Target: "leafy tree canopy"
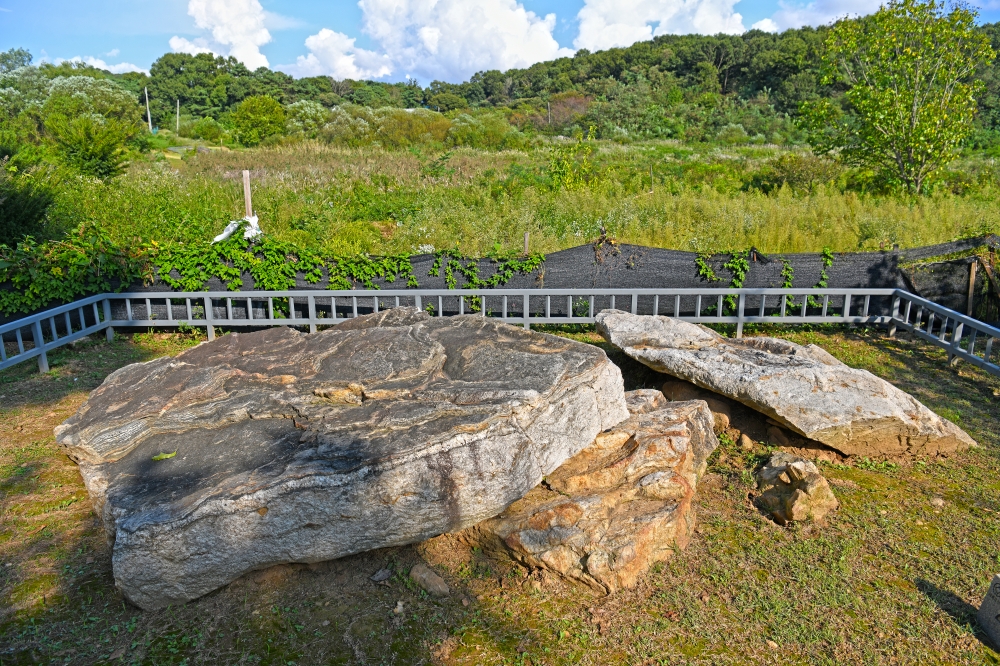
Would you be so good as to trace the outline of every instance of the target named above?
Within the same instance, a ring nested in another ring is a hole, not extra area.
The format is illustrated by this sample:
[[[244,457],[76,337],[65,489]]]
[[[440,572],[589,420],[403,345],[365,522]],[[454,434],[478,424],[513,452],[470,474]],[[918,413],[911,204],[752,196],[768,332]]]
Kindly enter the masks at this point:
[[[955,157],[962,141],[972,133],[978,98],[986,87],[973,76],[996,58],[987,36],[975,28],[976,13],[960,5],[947,12],[938,0],[892,0],[873,14],[860,19],[839,21],[830,32],[824,57],[823,83],[846,85],[843,107],[825,99],[803,104],[813,147],[825,153],[835,149],[846,162],[870,168],[914,192],[920,192],[929,176]]]
[[[245,146],[255,146],[268,137],[280,134],[284,131],[285,121],[285,112],[280,103],[272,97],[265,95],[246,97],[233,112],[231,118],[235,139]]]

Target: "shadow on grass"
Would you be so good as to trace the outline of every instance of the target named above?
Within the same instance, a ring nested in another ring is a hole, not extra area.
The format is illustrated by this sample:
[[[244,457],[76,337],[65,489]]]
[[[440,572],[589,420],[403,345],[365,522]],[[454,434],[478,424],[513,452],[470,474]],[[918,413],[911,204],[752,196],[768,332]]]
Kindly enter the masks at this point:
[[[925,579],[919,578],[914,581],[917,588],[924,595],[942,611],[951,617],[956,623],[970,632],[985,646],[995,651],[1000,652],[997,645],[992,642],[979,625],[977,617],[978,608],[968,603],[953,592],[943,589]]]

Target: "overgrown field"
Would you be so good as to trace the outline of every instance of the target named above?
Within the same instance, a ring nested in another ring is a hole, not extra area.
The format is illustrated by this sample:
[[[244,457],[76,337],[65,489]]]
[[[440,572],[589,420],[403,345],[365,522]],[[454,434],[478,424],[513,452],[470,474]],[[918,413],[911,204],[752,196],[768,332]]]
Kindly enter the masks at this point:
[[[905,338],[891,340],[874,330],[826,328],[769,332],[803,343],[816,343],[849,364],[883,376],[966,429],[982,446],[952,458],[901,465],[864,461],[822,467],[842,505],[826,526],[777,527],[749,503],[751,470],[767,454],[766,442],[750,453],[724,442],[698,489],[699,528],[687,551],[649,573],[637,589],[602,598],[468,548],[457,538],[445,536],[416,547],[388,549],[313,566],[283,566],[252,574],[187,605],[147,614],[129,606],[113,588],[109,550],[74,465],[56,450],[51,429],[73,412],[108,373],[124,364],[182,350],[199,339],[176,334],[140,334],[111,342],[85,342],[51,355],[52,372],[38,376],[27,364],[0,373],[0,663],[271,664],[796,664],[967,664],[1000,663],[976,630],[975,610],[1000,564],[1000,381],[966,365],[949,367],[944,352]],[[406,571],[423,557],[453,586],[451,597],[434,600],[408,582]],[[612,352],[623,369],[628,389],[659,384],[662,378]],[[591,330],[553,331],[607,348]],[[373,584],[368,577],[384,566],[397,573],[385,584]],[[402,600],[404,613],[392,612]]]
[[[254,204],[266,232],[299,245],[334,253],[411,254],[429,246],[480,256],[492,251],[513,252],[522,249],[524,231],[530,233],[532,251],[548,252],[585,243],[599,236],[602,228],[619,241],[695,251],[720,251],[756,247],[765,252],[878,250],[896,243],[907,248],[1000,230],[995,212],[1000,195],[1000,171],[990,158],[970,156],[943,176],[934,195],[918,197],[864,193],[866,176],[799,150],[762,146],[727,147],[660,142],[630,144],[566,140],[524,151],[492,152],[472,149],[387,151],[376,148],[341,148],[308,142],[252,150],[190,154],[182,160],[137,161],[125,176],[105,182],[71,175],[59,181],[43,234],[56,239],[82,222],[93,221],[109,231],[116,242],[205,242],[243,213],[241,169],[251,169]]]

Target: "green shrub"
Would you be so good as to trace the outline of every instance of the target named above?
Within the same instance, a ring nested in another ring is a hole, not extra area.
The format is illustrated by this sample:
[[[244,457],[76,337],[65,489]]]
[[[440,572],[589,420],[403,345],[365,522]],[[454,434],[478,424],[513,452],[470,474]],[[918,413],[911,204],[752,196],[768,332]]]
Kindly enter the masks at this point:
[[[502,149],[521,148],[527,145],[527,137],[508,123],[505,117],[497,113],[485,113],[476,115],[462,114],[453,119],[447,134],[447,144],[455,146],[466,146],[478,148],[495,150]]]
[[[28,173],[20,176],[7,160],[0,162],[0,245],[14,246],[26,236],[39,236],[42,232],[46,212],[53,201],[54,197],[47,173]]]
[[[722,143],[731,145],[748,143],[750,138],[742,124],[736,123],[730,123],[721,128],[716,135],[716,139]]]
[[[192,136],[212,143],[221,143],[224,135],[224,129],[213,117],[204,117],[195,122],[192,128]]]
[[[285,129],[288,134],[304,136],[310,138],[316,138],[330,118],[330,110],[317,102],[302,100],[287,106],[286,111]]]
[[[445,112],[468,108],[469,104],[464,98],[453,93],[440,93],[431,97],[428,101],[428,107],[440,112]]]
[[[786,185],[796,192],[800,193],[813,191],[818,185],[824,185],[838,182],[844,174],[844,169],[834,161],[809,154],[788,153],[770,161],[752,176],[749,187],[768,193],[775,191]]]
[[[81,76],[54,78],[42,110],[45,131],[51,137],[64,161],[85,175],[107,178],[117,175],[124,168],[128,151],[127,144],[141,132],[140,108],[134,96],[112,81]]]
[[[246,97],[235,109],[231,115],[234,137],[239,143],[245,146],[256,146],[269,137],[275,136],[283,133],[285,124],[285,113],[280,103],[271,97],[266,95]]]

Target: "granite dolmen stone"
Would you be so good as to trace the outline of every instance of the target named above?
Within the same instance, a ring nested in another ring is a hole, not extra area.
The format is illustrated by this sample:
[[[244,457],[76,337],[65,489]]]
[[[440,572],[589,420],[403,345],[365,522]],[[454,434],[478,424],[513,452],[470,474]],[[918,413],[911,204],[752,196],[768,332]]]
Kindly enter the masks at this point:
[[[911,396],[865,370],[850,368],[815,345],[803,346],[783,340],[764,337],[728,339],[704,327],[663,316],[640,316],[608,309],[597,316],[597,329],[606,339],[632,357],[657,371],[678,377],[749,406],[792,431],[849,456],[888,458],[944,455],[976,444],[957,426],[935,414]]]
[[[621,373],[597,347],[517,328],[476,315],[434,319],[412,308],[389,310],[307,336],[285,326],[255,333],[227,335],[174,356],[128,366],[110,375],[73,417],[56,429],[57,441],[78,466],[113,547],[114,580],[128,599],[147,610],[197,598],[248,572],[281,563],[323,561],[377,548],[407,544],[470,526],[498,514],[608,429],[628,418]]]
[[[977,619],[978,623],[988,637],[994,648],[1000,647],[1000,573],[993,577],[990,586],[977,612]]]
[[[756,474],[757,487],[761,494],[756,499],[756,504],[769,513],[778,524],[807,521],[822,522],[828,513],[840,506],[826,479],[813,462],[785,452],[775,452]]]
[[[713,417],[704,401],[667,403],[661,410],[637,413],[598,437],[594,444],[571,458],[546,478],[545,482],[498,516],[475,529],[500,540],[514,557],[529,567],[545,569],[606,593],[634,586],[651,565],[687,546],[695,523],[692,500],[709,455],[719,444],[713,432]]]
[[[655,389],[639,389],[625,392],[625,398],[628,410],[630,414],[637,414],[655,411],[667,406],[668,400],[662,391]]]

